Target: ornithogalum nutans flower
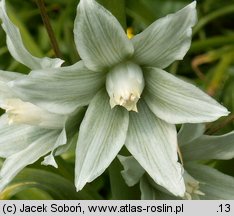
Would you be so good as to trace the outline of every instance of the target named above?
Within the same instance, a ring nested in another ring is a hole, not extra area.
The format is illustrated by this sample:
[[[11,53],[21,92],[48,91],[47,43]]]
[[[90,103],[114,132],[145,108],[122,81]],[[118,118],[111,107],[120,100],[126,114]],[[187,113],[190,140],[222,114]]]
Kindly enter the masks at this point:
[[[184,163],[184,170],[183,174],[186,190],[183,199],[192,199],[211,200],[215,199],[219,200],[224,199],[234,199],[234,178],[206,165],[201,165],[202,161],[206,160],[217,159],[226,160],[234,158],[234,148],[233,144],[234,136],[234,131],[221,135],[204,135],[205,129],[205,124],[184,124],[178,134],[178,140],[181,151],[181,153]],[[178,197],[173,196],[169,191],[156,184],[133,157],[128,157],[118,156],[124,167],[122,174],[126,182],[130,187],[140,181],[141,199],[160,199],[164,200],[173,199],[178,199]]]
[[[81,0],[77,9],[77,15],[74,25],[74,35],[76,46],[82,60],[72,66],[64,67],[56,67],[34,70],[27,76],[13,80],[7,84],[21,100],[35,105],[51,113],[62,115],[68,115],[83,106],[89,105],[81,124],[76,151],[76,173],[75,182],[77,190],[81,190],[87,182],[90,182],[103,173],[125,144],[129,151],[149,174],[155,182],[164,187],[173,194],[183,196],[185,192],[185,186],[182,176],[182,169],[177,156],[177,138],[175,124],[179,123],[212,121],[229,113],[226,109],[196,87],[179,79],[163,70],[175,60],[181,60],[189,49],[191,42],[192,27],[196,24],[196,1],[190,4],[176,13],[171,14],[152,23],[147,29],[130,40],[115,17],[108,11],[94,0]]]

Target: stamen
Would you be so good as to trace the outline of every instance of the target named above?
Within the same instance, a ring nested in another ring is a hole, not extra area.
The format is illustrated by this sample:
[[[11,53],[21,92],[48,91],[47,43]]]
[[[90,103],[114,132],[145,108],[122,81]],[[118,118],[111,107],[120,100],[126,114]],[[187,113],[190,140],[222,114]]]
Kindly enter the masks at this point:
[[[191,200],[193,195],[206,195],[201,191],[199,189],[199,181],[198,181],[191,176],[188,172],[184,171],[184,176],[183,176],[184,178],[186,189],[185,197],[183,198],[190,200]]]

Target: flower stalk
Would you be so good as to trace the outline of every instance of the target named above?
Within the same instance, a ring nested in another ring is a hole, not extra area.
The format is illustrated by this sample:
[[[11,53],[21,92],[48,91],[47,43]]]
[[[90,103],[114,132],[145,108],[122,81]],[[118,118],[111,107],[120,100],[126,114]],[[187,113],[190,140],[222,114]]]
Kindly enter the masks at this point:
[[[49,37],[50,39],[51,45],[54,51],[56,57],[61,58],[61,54],[56,38],[52,27],[50,23],[49,18],[46,12],[45,3],[44,5],[44,0],[37,0],[36,2],[38,7],[40,11],[41,16],[46,29]]]

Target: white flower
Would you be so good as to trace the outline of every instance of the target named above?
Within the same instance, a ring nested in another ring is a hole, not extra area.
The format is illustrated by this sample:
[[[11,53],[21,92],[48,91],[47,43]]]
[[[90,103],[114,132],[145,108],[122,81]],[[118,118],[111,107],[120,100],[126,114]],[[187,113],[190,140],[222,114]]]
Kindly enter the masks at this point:
[[[86,183],[90,182],[103,173],[124,145],[157,183],[163,186],[176,195],[185,195],[185,186],[181,174],[181,166],[177,161],[177,141],[175,124],[187,122],[197,122],[212,121],[229,113],[226,109],[196,87],[177,78],[163,70],[174,61],[183,58],[190,46],[192,29],[196,21],[196,1],[174,14],[169,15],[156,21],[141,33],[135,36],[132,40],[128,39],[124,31],[114,16],[94,0],[81,0],[78,6],[74,29],[74,36],[77,48],[82,59],[83,60],[71,66],[32,71],[28,76],[10,82],[9,86],[23,101],[27,101],[52,113],[63,115],[69,114],[79,107],[89,105],[80,128],[76,152],[76,176],[75,183],[78,190],[82,189]]]
[[[220,159],[225,160],[234,158],[234,147],[233,143],[234,139],[234,131],[220,136],[213,136],[203,135],[205,128],[203,124],[184,124],[179,132],[178,137],[179,144],[184,163],[185,169],[183,173],[186,188],[186,192],[183,199],[201,199],[205,200],[216,199],[234,199],[234,178],[224,174],[206,165],[201,165],[200,161],[215,159]],[[145,173],[145,171],[133,157],[127,157],[119,156],[119,159],[124,167],[122,175],[129,186],[133,186],[140,181],[141,199],[161,199],[165,200],[170,199],[179,199],[169,192],[169,191],[156,184],[149,175]]]
[[[73,113],[69,115],[60,115],[39,107],[32,103],[19,97],[8,85],[9,82],[25,77],[25,75],[18,73],[0,70],[0,107],[7,112],[0,117],[0,158],[6,158],[3,164],[0,173],[0,191],[26,166],[33,163],[43,156],[47,155],[43,163],[46,165],[57,165],[53,157],[54,154],[61,154],[65,149],[65,144],[69,144],[70,140],[77,128],[75,125],[79,124],[79,121],[73,122],[74,116],[79,117],[82,113],[82,109],[78,109]],[[31,69],[44,69],[48,67],[56,68],[61,66],[63,61],[59,59],[41,58],[34,57],[24,47],[20,33],[18,29],[10,20],[6,12],[5,0],[0,0],[0,18],[2,21],[2,25],[7,35],[7,46],[12,56],[19,62]]]

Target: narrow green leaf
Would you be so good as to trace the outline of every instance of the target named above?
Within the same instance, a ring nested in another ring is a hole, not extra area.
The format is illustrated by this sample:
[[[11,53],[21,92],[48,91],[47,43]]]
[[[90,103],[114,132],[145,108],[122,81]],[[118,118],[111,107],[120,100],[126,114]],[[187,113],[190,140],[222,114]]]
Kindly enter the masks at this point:
[[[46,192],[51,195],[55,199],[63,200],[82,199],[98,199],[98,196],[93,195],[92,192],[87,192],[85,188],[83,191],[77,193],[74,184],[68,180],[54,173],[37,169],[29,168],[25,169],[19,174],[17,176],[7,188],[0,193],[0,199],[4,200],[12,198],[13,196],[22,191],[31,188],[37,188],[42,190]]]

